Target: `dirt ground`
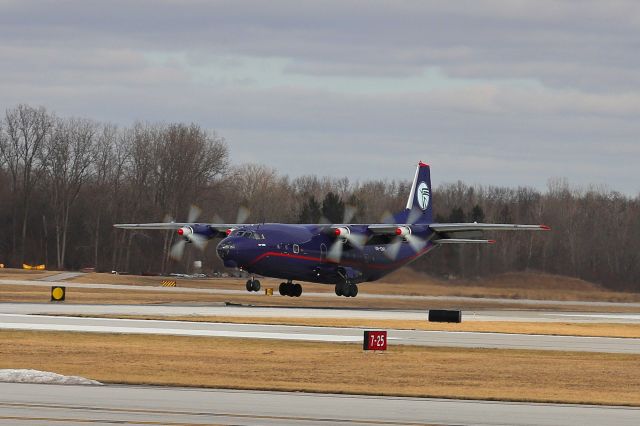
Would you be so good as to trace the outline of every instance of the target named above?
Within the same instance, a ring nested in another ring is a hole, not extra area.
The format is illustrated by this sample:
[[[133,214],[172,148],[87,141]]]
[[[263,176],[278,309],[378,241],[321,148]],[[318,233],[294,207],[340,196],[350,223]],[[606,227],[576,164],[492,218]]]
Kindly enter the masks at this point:
[[[216,387],[226,388],[343,393],[575,403],[640,405],[640,355],[630,355],[542,351],[436,348],[392,346],[384,353],[363,352],[361,345],[241,339],[43,332],[0,331],[0,368],[30,368],[70,375],[79,375],[104,382],[120,383]]]

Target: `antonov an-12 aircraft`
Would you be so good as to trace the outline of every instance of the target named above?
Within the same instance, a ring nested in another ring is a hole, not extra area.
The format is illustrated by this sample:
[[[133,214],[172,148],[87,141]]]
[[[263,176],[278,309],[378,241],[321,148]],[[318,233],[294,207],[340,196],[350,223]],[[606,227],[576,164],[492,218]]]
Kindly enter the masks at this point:
[[[358,283],[374,281],[411,262],[442,244],[493,244],[493,240],[482,238],[485,231],[549,231],[550,227],[543,225],[494,224],[478,223],[433,223],[430,166],[419,161],[405,210],[393,215],[389,223],[363,224],[342,223],[328,224],[293,224],[271,223],[246,224],[238,223],[196,223],[192,220],[185,223],[115,224],[116,228],[131,229],[153,229],[160,230],[175,229],[181,240],[172,250],[181,254],[185,243],[192,243],[202,249],[209,239],[222,238],[217,247],[217,253],[226,267],[238,268],[252,275],[246,283],[247,291],[260,291],[260,282],[255,276],[271,277],[286,280],[279,285],[280,295],[299,297],[302,293],[302,285],[293,281],[302,281],[334,285],[336,296],[355,297],[358,293]]]

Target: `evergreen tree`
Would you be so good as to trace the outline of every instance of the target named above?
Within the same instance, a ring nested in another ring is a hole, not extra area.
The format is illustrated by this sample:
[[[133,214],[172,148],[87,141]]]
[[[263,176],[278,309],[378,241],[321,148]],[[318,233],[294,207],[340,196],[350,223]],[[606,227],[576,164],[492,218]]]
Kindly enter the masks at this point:
[[[479,204],[476,204],[473,208],[471,214],[471,221],[481,223],[485,221],[485,216],[484,212],[482,208]]]
[[[303,205],[302,209],[299,216],[299,223],[309,224],[310,223],[318,223],[322,214],[320,205],[316,199],[311,195]]]
[[[344,204],[338,195],[330,191],[325,197],[322,204],[322,214],[329,222],[334,223],[341,223],[343,220],[345,210],[345,206]]]

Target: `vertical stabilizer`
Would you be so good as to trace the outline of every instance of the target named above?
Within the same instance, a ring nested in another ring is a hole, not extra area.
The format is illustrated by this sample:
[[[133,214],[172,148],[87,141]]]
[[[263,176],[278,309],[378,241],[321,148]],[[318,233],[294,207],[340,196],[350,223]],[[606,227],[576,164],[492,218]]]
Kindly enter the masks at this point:
[[[430,166],[420,161],[418,164],[406,207],[404,211],[394,216],[397,223],[422,224],[429,224],[433,222],[432,203],[432,193],[430,173]]]

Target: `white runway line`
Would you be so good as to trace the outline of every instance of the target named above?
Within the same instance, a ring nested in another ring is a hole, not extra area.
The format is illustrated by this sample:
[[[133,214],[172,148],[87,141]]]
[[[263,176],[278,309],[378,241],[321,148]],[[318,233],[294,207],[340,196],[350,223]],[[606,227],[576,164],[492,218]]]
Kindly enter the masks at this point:
[[[143,334],[216,337],[271,339],[328,342],[341,343],[358,343],[362,342],[364,328],[348,327],[331,327],[228,323],[151,320],[88,318],[2,314],[0,318],[0,329],[16,329],[27,330]],[[619,338],[521,334],[491,333],[452,331],[429,331],[389,329],[389,339],[399,345],[479,348],[550,350],[640,354],[640,338]]]
[[[187,336],[221,337],[242,338],[308,341],[335,342],[349,343],[362,342],[362,337],[324,334],[310,334],[298,333],[294,334],[275,332],[237,331],[164,328],[122,326],[111,325],[107,326],[72,324],[54,324],[34,323],[0,322],[0,329],[12,329],[42,331],[65,331],[99,333],[132,334],[170,335]]]
[[[586,318],[602,320],[619,320],[636,321],[640,321],[640,314],[617,314],[595,313],[557,313],[553,316],[571,317],[580,318]]]

